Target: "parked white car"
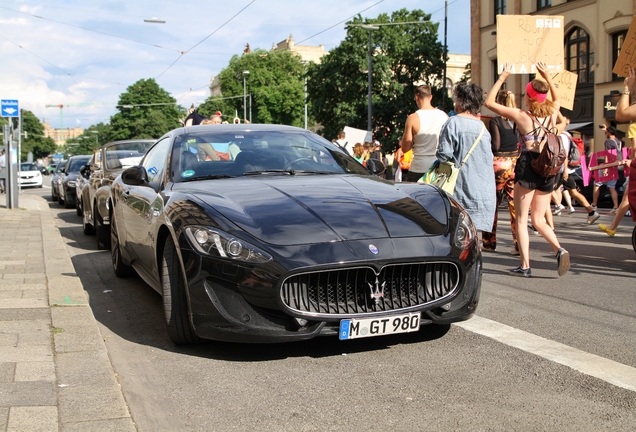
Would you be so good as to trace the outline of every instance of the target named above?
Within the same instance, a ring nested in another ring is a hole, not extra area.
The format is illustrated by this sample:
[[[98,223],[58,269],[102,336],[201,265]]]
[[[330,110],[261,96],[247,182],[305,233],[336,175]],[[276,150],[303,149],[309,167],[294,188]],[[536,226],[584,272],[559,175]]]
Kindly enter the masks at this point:
[[[38,167],[35,163],[30,162],[20,163],[20,169],[18,177],[18,181],[21,188],[28,187],[36,187],[41,188],[43,183],[42,175]]]

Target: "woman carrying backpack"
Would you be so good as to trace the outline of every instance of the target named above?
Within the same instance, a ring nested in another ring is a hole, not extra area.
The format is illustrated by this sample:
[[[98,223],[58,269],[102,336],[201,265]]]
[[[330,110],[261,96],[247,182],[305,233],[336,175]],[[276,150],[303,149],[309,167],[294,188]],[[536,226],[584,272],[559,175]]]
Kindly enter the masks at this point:
[[[545,62],[538,62],[535,67],[545,81],[535,79],[527,84],[523,100],[529,111],[504,106],[496,101],[496,97],[502,85],[513,70],[511,64],[505,64],[504,69],[488,94],[484,105],[497,114],[515,122],[523,142],[520,155],[515,166],[514,205],[517,212],[517,233],[521,264],[510,271],[514,276],[531,277],[529,253],[529,237],[527,229],[528,210],[531,210],[532,224],[552,247],[556,255],[559,276],[566,274],[570,266],[570,255],[560,244],[553,230],[546,222],[544,216],[550,205],[551,194],[555,184],[555,177],[539,174],[532,168],[532,161],[538,159],[548,139],[545,127],[558,134],[564,127],[563,123],[557,125],[557,113],[560,107],[559,97]],[[549,90],[552,100],[546,99]]]

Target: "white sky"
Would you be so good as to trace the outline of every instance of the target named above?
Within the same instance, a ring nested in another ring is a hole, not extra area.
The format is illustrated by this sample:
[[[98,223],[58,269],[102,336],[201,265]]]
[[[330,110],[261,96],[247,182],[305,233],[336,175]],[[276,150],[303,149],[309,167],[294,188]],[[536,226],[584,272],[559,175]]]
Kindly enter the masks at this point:
[[[64,0],[0,0],[0,99],[19,99],[20,108],[27,109],[54,127],[60,127],[60,108],[45,108],[45,104],[63,104],[63,127],[85,127],[100,122],[108,122],[121,93],[139,79],[153,78],[183,106],[197,105],[209,97],[209,80],[227,66],[232,55],[242,53],[247,42],[254,49],[269,49],[292,34],[298,45],[324,45],[327,51],[338,45],[345,36],[344,22],[359,13],[363,17],[372,18],[404,8],[410,10],[419,9],[432,14],[432,21],[440,23],[439,40],[443,42],[444,0],[261,0],[210,0],[161,2],[145,0],[102,0],[98,1]],[[448,45],[450,53],[470,54],[470,0],[448,0]],[[166,20],[166,24],[147,24],[143,20],[154,17]]]

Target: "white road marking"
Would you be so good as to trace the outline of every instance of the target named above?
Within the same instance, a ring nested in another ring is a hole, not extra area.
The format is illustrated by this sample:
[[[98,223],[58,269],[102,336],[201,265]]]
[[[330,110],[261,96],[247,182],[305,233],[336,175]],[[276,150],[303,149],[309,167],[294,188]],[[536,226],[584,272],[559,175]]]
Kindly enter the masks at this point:
[[[619,387],[636,392],[636,368],[632,367],[592,354],[568,346],[479,316],[473,316],[470,320],[454,324],[464,329],[493,339],[505,344],[539,356],[549,360],[569,367],[580,372],[600,379]]]

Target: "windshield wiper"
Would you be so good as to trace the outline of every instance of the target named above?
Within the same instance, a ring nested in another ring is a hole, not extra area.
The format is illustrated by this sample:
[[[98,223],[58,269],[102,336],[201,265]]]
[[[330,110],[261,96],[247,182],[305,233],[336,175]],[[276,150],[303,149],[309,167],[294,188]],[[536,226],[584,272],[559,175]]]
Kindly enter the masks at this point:
[[[202,176],[187,178],[182,178],[182,182],[196,181],[203,180],[223,179],[226,178],[231,178],[235,177],[227,174],[211,174],[209,175]]]
[[[244,176],[261,175],[261,174],[274,173],[281,174],[294,175],[296,171],[291,169],[290,170],[274,169],[270,169],[268,170],[252,171],[246,172],[242,175]]]
[[[341,172],[326,171],[308,170],[294,170],[294,174],[317,174],[321,175],[340,174],[344,174]]]

